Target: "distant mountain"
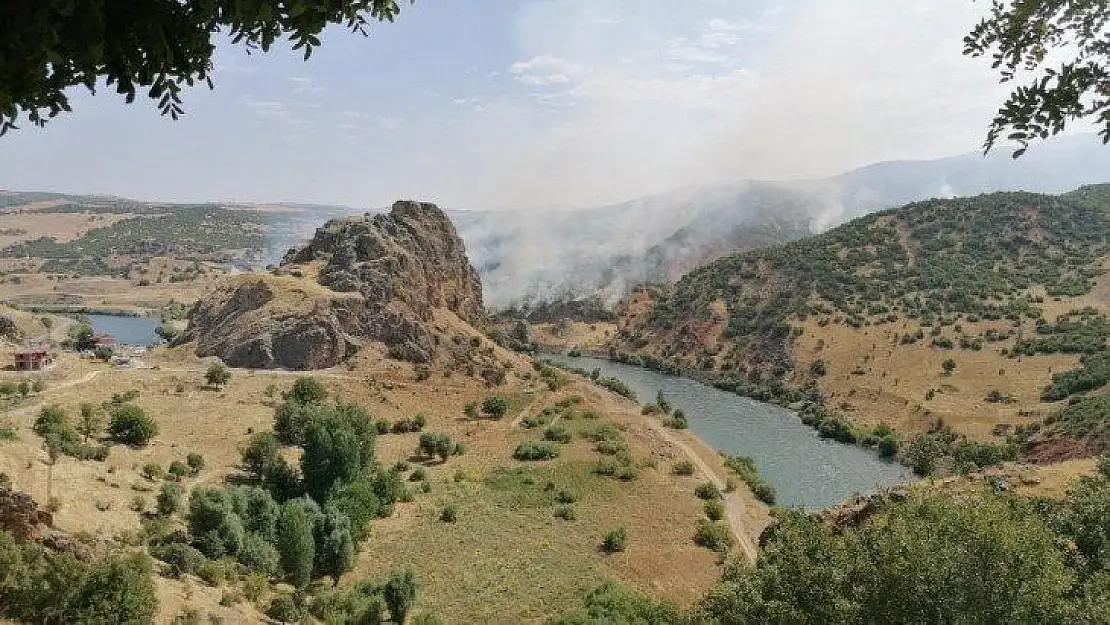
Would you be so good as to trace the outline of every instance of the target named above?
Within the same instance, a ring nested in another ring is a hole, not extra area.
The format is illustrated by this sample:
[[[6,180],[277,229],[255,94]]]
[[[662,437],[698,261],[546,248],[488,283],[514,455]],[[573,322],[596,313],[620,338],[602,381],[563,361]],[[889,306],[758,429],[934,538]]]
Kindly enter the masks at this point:
[[[976,153],[925,161],[882,162],[827,179],[771,182],[746,181],[730,185],[686,189],[604,207],[570,211],[527,212],[449,211],[483,279],[487,303],[496,309],[531,301],[600,295],[613,302],[623,296],[631,283],[673,281],[692,268],[728,253],[794,240],[869,213],[923,199],[974,195],[991,191],[1016,190],[1055,193],[1110,180],[1110,151],[1091,135],[1062,138],[1045,144],[1014,161],[1004,150],[987,156]]]

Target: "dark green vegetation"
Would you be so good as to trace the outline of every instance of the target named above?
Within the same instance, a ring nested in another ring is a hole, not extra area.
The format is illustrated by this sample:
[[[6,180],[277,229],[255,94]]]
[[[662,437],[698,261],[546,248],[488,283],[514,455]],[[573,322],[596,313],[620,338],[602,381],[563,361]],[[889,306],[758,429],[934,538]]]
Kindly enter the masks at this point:
[[[1098,454],[1110,451],[1110,395],[1096,395],[1082,398],[1058,410],[1041,421],[1018,428],[1011,438],[1011,443],[1027,451],[1034,451],[1039,447],[1047,443],[1065,444],[1077,447],[1087,454]]]
[[[0,257],[31,257],[47,259],[45,269],[56,273],[65,271],[89,274],[127,275],[127,265],[116,267],[105,260],[112,255],[149,256],[173,256],[180,259],[222,259],[227,252],[244,250],[257,254],[264,248],[265,230],[271,218],[262,212],[228,209],[213,205],[166,206],[164,213],[134,216],[101,228],[95,228],[77,238],[63,242],[48,237],[17,243],[0,250]],[[99,206],[95,210],[100,211],[105,208]]]
[[[1110,186],[1094,186],[1059,196],[1001,192],[976,198],[926,201],[862,218],[822,234],[778,247],[751,251],[722,259],[688,274],[655,303],[646,332],[672,331],[693,322],[714,320],[709,304],[723,300],[728,314],[725,336],[737,346],[727,353],[715,355],[705,351],[690,353],[691,343],[679,341],[661,356],[680,360],[684,368],[709,360],[711,368],[724,373],[748,373],[748,364],[764,373],[783,374],[770,357],[784,352],[792,334],[789,323],[816,314],[820,319],[855,327],[912,319],[929,326],[962,316],[970,320],[1039,318],[1039,313],[1026,290],[1040,284],[1051,295],[1076,295],[1088,292],[1098,271],[1093,264],[1107,252],[1107,234],[1110,230]]]
[[[552,622],[561,623],[835,623],[985,622],[998,623],[1103,623],[1110,614],[1110,457],[1099,461],[1100,474],[1073,482],[1064,501],[1029,500],[981,489],[954,497],[949,493],[916,494],[903,501],[890,500],[857,526],[837,527],[799,511],[780,510],[764,535],[758,561],[754,566],[740,556],[728,561],[719,583],[688,613],[607,584],[586,597],[584,609]],[[710,521],[701,522],[697,537],[708,545],[714,537]]]
[[[402,477],[408,463],[388,470],[375,460],[376,424],[364,410],[332,397],[317,380],[306,377],[298,379],[275,410],[275,433],[256,433],[242,450],[243,466],[253,484],[194,488],[184,514],[188,533],[172,532],[155,539],[152,552],[173,567],[173,572],[198,574],[204,579],[249,574],[285,580],[301,592],[314,580],[325,575],[335,579],[353,568],[359,544],[368,536],[372,519],[392,515],[395,503],[413,498]],[[387,608],[395,619],[407,611],[416,590],[411,574],[398,574],[384,585],[363,583],[349,590],[337,591],[309,601],[299,592],[295,598],[276,599],[269,609],[275,613],[310,610],[314,614],[337,614],[344,610],[348,619],[373,612],[379,620]],[[443,457],[459,452],[458,444],[441,435],[424,433],[421,438],[421,453]],[[181,494],[170,485],[158,497],[158,511],[166,517],[182,509]],[[301,448],[296,467],[281,455],[283,444]],[[203,459],[189,458],[189,466],[203,464]]]
[[[722,454],[726,466],[748,485],[752,492],[762,501],[770,505],[774,504],[776,500],[776,494],[774,488],[759,475],[753,459],[743,456],[733,456]]]
[[[81,561],[69,554],[50,551],[35,543],[16,543],[8,532],[0,532],[0,616],[30,623],[118,623],[135,624],[152,622],[157,610],[157,598],[148,557],[140,554],[113,556],[92,564]]]
[[[1050,321],[1042,317],[1040,287],[1052,298],[1088,294],[1110,249],[1110,185],[1100,185],[1057,196],[1022,193],[997,193],[973,198],[925,201],[864,217],[820,235],[778,247],[736,254],[696,269],[658,297],[647,319],[621,331],[611,356],[666,373],[681,372],[709,382],[724,390],[783,405],[800,404],[801,417],[824,437],[874,448],[885,457],[900,455],[904,444],[888,429],[867,432],[852,425],[845,416],[827,405],[816,380],[830,372],[820,359],[804,371],[796,371],[792,345],[803,322],[814,317],[819,325],[838,324],[856,328],[912,323],[922,330],[902,333],[901,344],[930,341],[940,349],[980,350],[1000,341],[1014,339],[1013,347],[1002,353],[1016,358],[1055,353],[1080,354],[1083,359],[1078,369],[1056,373],[1041,398],[1049,402],[1100,388],[1110,382],[1110,359],[1105,348],[1110,326],[1105,315],[1091,309],[1076,310]],[[987,330],[972,335],[960,322],[1001,321],[1016,326],[1035,320],[1035,332]],[[724,323],[723,339],[714,345],[702,345],[704,326]],[[959,377],[959,358],[948,358],[942,372]],[[637,351],[654,345],[655,354],[621,352],[618,345]],[[787,384],[789,375],[810,380],[804,387]],[[715,304],[723,303],[728,317],[716,313]],[[988,454],[975,456],[977,467]],[[956,341],[944,333],[954,328]]]
[[[211,72],[216,39],[223,37],[249,50],[269,51],[275,42],[288,40],[306,59],[321,42],[321,31],[333,24],[364,35],[373,22],[391,21],[400,13],[397,0],[345,0],[341,2],[306,2],[287,4],[243,4],[234,0],[163,2],[159,0],[142,0],[130,3],[126,9],[112,3],[4,3],[0,8],[0,58],[6,59],[0,77],[0,135],[13,128],[22,112],[32,124],[41,126],[52,117],[71,110],[67,90],[83,86],[90,91],[105,83],[129,103],[144,94],[156,102],[161,113],[175,119],[183,113],[181,92],[198,84],[212,85]]]
[[[1110,80],[1110,48],[1106,40],[1106,26],[1110,19],[1110,4],[1098,1],[1050,0],[1004,0],[993,3],[990,13],[964,38],[965,54],[977,57],[988,56],[1003,82],[1010,82],[1019,77],[1028,77],[1029,82],[1014,89],[993,120],[984,145],[988,150],[1001,138],[1019,142],[1022,146],[1014,155],[1019,156],[1031,142],[1059,133],[1073,122],[1088,120],[1099,126],[1104,143],[1110,142],[1110,97],[1104,87]]]

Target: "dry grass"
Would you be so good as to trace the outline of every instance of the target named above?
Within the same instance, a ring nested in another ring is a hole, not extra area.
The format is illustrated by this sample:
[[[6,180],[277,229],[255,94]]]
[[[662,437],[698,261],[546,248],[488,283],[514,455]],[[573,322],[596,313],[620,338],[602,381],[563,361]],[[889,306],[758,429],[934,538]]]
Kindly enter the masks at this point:
[[[410,565],[419,573],[423,587],[419,610],[434,610],[458,620],[515,622],[540,619],[576,603],[580,595],[605,579],[617,578],[656,596],[687,603],[701,595],[719,574],[715,555],[692,544],[693,528],[702,511],[692,487],[705,477],[673,477],[669,468],[683,453],[648,426],[635,405],[579,380],[554,394],[537,384],[528,358],[495,348],[495,357],[513,367],[506,385],[494,389],[461,374],[436,369],[430,379],[418,383],[412,365],[384,359],[373,349],[364,350],[355,365],[314,373],[332,390],[365,406],[375,417],[393,420],[423,412],[429,417],[426,431],[444,432],[469,444],[468,454],[425,469],[434,487],[411,504],[401,504],[395,517],[377,522],[356,569],[345,581]],[[137,497],[151,510],[159,485],[142,477],[142,467],[151,461],[164,467],[194,451],[204,455],[207,469],[184,484],[218,483],[237,471],[238,449],[252,431],[264,431],[273,426],[269,395],[290,385],[295,373],[237,371],[224,391],[205,390],[201,378],[206,362],[180,350],[158,348],[146,360],[158,369],[117,370],[68,355],[45,376],[47,391],[7,415],[18,431],[19,440],[0,443],[0,470],[8,474],[16,487],[45,502],[48,470],[40,440],[29,428],[42,405],[59,405],[74,415],[82,402],[99,403],[122,391],[139,390],[136,402],[156,418],[161,431],[148,447],[137,450],[115,445],[106,463],[63,458],[55,467],[53,494],[62,503],[55,520],[60,529],[109,537],[136,532],[140,515],[130,509]],[[601,421],[620,425],[636,460],[652,460],[657,468],[643,467],[636,482],[625,483],[589,472],[599,455],[586,440],[574,440],[557,460],[526,467],[523,475],[511,472],[524,466],[510,457],[518,442],[540,438],[542,431],[513,426],[517,411],[532,412],[571,394],[583,396],[583,406],[602,413]],[[258,618],[249,605],[219,606],[224,589],[209,589],[198,581],[158,580],[164,620],[188,610],[223,616],[227,622],[247,622]],[[464,419],[464,405],[492,394],[505,395],[516,408],[504,420],[475,423]],[[580,495],[575,522],[555,519],[546,481],[573,488]],[[379,436],[378,454],[384,464],[411,457],[418,434]],[[628,528],[632,541],[627,552],[606,557],[596,549],[603,532],[621,524]],[[757,536],[767,513],[754,503],[745,510],[752,520],[751,537]],[[451,526],[437,519],[442,506],[449,502],[459,505],[459,521]],[[719,462],[710,449],[698,448],[707,461]],[[435,322],[446,325],[460,322],[446,315]],[[468,477],[459,483],[453,478],[460,469]]]
[[[540,344],[550,348],[563,349],[579,348],[584,349],[602,349],[615,336],[617,327],[615,323],[603,322],[588,323],[584,322],[564,322],[556,323],[537,324],[533,326],[533,340]]]

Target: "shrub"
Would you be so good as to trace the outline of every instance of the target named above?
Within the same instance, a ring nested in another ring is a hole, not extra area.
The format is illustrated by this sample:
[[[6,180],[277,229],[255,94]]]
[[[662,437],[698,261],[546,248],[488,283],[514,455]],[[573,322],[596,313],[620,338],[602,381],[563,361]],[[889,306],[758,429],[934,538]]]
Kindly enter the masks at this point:
[[[722,499],[722,494],[719,488],[712,482],[706,482],[698,485],[695,489],[695,495],[699,498],[704,500],[717,499]]]
[[[205,375],[205,379],[208,385],[218,388],[226,384],[231,378],[231,371],[221,363],[213,363],[208,369]]]
[[[208,560],[203,553],[188,544],[176,542],[151,549],[152,555],[170,565],[173,577],[179,577],[184,574],[195,575]]]
[[[734,539],[728,527],[723,523],[706,520],[699,520],[697,523],[694,541],[698,545],[719,553],[725,553],[734,545]]]
[[[576,520],[576,511],[572,505],[563,505],[556,507],[554,513],[554,517],[567,521],[571,521]]]
[[[809,368],[810,374],[816,377],[821,377],[826,375],[827,371],[827,366],[824,360],[819,359],[812,362]]]
[[[514,452],[513,457],[518,460],[525,461],[538,461],[554,459],[559,456],[559,447],[553,443],[547,442],[526,442],[520,444]]]
[[[277,525],[276,545],[282,570],[290,582],[298,589],[304,589],[311,580],[315,555],[315,546],[313,534],[313,521],[302,503],[297,501],[288,501],[282,506]]]
[[[555,497],[555,501],[562,504],[570,504],[575,503],[578,499],[577,494],[566,488],[562,488],[557,491]]]
[[[718,521],[724,518],[725,512],[724,504],[719,500],[713,499],[704,501],[704,510],[707,517],[712,521]]]
[[[164,482],[156,500],[156,505],[158,513],[163,516],[169,516],[177,513],[183,510],[184,506],[184,490],[178,482]]]
[[[458,510],[456,504],[449,504],[444,507],[439,517],[441,521],[449,523],[455,523],[458,516]]]
[[[548,441],[562,443],[568,443],[571,441],[572,437],[571,433],[564,427],[560,426],[552,426],[544,430],[544,439]]]
[[[414,482],[426,480],[426,472],[422,467],[418,467],[409,475],[409,480]]]
[[[605,455],[616,455],[627,452],[627,444],[622,440],[616,440],[606,439],[597,442],[595,446],[595,451]]]
[[[178,460],[172,462],[167,470],[167,473],[174,478],[179,480],[189,474],[190,471],[186,464]]]
[[[266,615],[275,620],[281,623],[294,623],[299,621],[303,618],[303,613],[294,600],[289,595],[279,595],[274,597],[266,611]]]
[[[673,465],[672,471],[675,475],[684,476],[690,476],[694,474],[696,469],[694,463],[689,460],[682,460]]]
[[[113,439],[120,443],[132,446],[145,446],[158,432],[158,427],[154,420],[150,417],[140,408],[132,404],[122,404],[115,409],[111,416],[109,427],[109,433]]]
[[[321,382],[315,378],[308,376],[303,376],[297,378],[290,390],[283,394],[283,399],[292,401],[301,405],[306,405],[321,402],[328,397],[328,392]]]
[[[600,547],[601,551],[608,553],[615,553],[625,551],[629,540],[626,528],[622,526],[612,529],[604,534]]]
[[[443,462],[454,455],[460,455],[466,451],[463,447],[445,434],[427,432],[421,434],[417,448],[417,453],[425,457],[430,458],[438,457]]]
[[[193,475],[200,474],[198,473],[205,468],[205,461],[202,455],[198,453],[189,453],[186,458],[186,463],[188,467]]]
[[[165,473],[162,467],[157,462],[147,462],[142,469],[142,475],[147,479],[151,481],[161,480],[164,477]]]
[[[482,404],[482,411],[491,418],[500,419],[506,415],[508,408],[508,402],[504,397],[498,396],[490,396],[485,399]]]

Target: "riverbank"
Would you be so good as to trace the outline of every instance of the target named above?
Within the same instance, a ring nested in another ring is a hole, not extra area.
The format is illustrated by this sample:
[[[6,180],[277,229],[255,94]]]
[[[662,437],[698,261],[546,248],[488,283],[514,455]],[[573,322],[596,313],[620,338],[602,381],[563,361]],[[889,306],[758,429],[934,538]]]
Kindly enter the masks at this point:
[[[651,402],[659,391],[663,391],[669,403],[685,413],[689,422],[689,432],[711,450],[715,462],[724,464],[715,450],[754,459],[760,474],[777,490],[779,505],[812,509],[835,505],[852,494],[911,480],[912,476],[904,466],[882,459],[860,447],[840,444],[820,437],[791,411],[781,407],[744,398],[688,378],[667,375],[646,369],[602,359],[545,354],[554,361],[590,372],[597,368],[600,376],[620,379],[630,388],[641,402]],[[660,419],[650,417],[661,425]]]

